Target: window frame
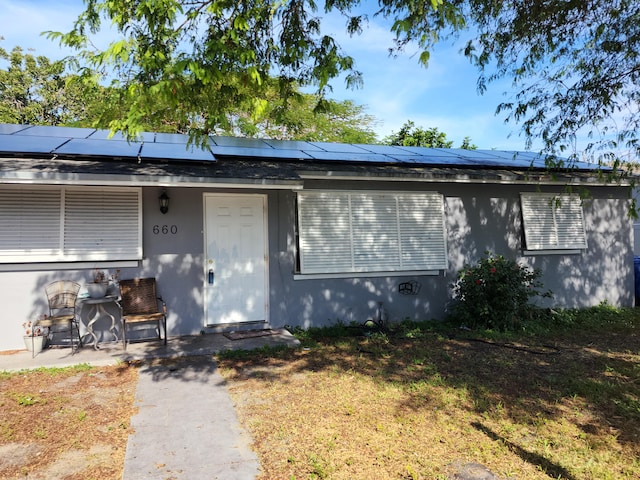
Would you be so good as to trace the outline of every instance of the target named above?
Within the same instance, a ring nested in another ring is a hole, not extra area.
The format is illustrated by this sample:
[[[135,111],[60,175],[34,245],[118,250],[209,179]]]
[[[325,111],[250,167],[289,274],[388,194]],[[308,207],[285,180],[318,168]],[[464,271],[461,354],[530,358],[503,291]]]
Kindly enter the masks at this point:
[[[582,200],[578,194],[562,193],[522,192],[520,195],[523,231],[525,246],[524,250],[527,255],[556,254],[573,254],[580,253],[588,248]]]
[[[142,259],[142,189],[138,187],[106,187],[70,186],[0,185],[0,218],[7,228],[0,232],[0,264],[34,263],[138,261]]]
[[[296,214],[297,278],[349,278],[355,276],[395,276],[415,274],[424,275],[437,275],[448,268],[448,259],[446,229],[444,210],[444,196],[435,192],[317,190],[297,191]],[[424,244],[432,246],[425,250]]]

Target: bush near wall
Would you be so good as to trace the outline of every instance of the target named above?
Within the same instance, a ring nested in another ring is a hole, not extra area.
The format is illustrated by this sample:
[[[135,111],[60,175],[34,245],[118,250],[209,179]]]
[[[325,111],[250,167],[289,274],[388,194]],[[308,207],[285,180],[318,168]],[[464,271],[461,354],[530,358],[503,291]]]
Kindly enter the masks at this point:
[[[534,297],[551,297],[551,291],[543,292],[543,285],[540,279],[541,274],[539,270],[519,265],[516,261],[488,253],[474,265],[467,265],[458,273],[457,278],[452,287],[454,303],[451,313],[451,319],[469,328],[484,328],[504,331],[518,328],[523,322],[536,316],[538,309],[530,302]]]

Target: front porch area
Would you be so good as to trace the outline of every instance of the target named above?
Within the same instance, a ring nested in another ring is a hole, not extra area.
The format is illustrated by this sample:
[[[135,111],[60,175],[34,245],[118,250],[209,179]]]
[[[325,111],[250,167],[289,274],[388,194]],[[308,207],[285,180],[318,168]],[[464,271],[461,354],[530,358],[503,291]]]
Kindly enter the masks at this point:
[[[19,350],[0,352],[0,371],[14,371],[44,367],[64,367],[82,364],[101,366],[133,361],[147,361],[155,359],[213,355],[226,350],[251,350],[267,346],[275,347],[280,346],[296,347],[301,344],[287,329],[274,329],[269,335],[247,336],[233,340],[221,333],[169,338],[166,345],[159,341],[150,341],[129,343],[125,352],[121,341],[99,343],[100,347],[97,351],[92,344],[86,345],[74,351],[68,347],[54,347],[45,349],[33,358],[31,352],[24,350]]]

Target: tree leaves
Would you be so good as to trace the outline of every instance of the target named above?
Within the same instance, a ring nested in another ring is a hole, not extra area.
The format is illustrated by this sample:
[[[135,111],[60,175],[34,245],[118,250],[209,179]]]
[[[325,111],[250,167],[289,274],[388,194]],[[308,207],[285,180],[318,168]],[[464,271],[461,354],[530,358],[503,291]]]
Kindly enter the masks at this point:
[[[393,133],[384,139],[383,143],[388,145],[403,146],[417,146],[431,148],[453,148],[453,141],[448,141],[445,133],[440,131],[435,127],[427,129],[420,127],[416,127],[414,121],[407,121],[397,133]],[[464,149],[473,150],[478,146],[472,145],[470,137],[465,137],[460,147]]]
[[[165,107],[181,113],[180,124],[196,124],[190,131],[204,133],[228,124],[228,113],[241,105],[257,108],[270,98],[267,78],[277,78],[284,99],[298,87],[313,87],[320,101],[331,89],[332,83],[343,77],[349,86],[358,87],[363,79],[353,60],[331,36],[322,35],[320,3],[310,0],[86,0],[86,8],[69,33],[48,33],[63,44],[78,49],[80,58],[91,68],[109,68],[109,73],[120,85],[132,86],[142,97],[130,98],[126,119],[117,124],[134,131],[136,120],[156,116],[156,106],[147,93],[151,88],[166,101]],[[432,46],[467,29],[474,35],[462,52],[479,68],[478,89],[482,93],[490,83],[507,77],[513,81],[513,93],[495,110],[511,121],[520,123],[530,145],[541,139],[547,152],[564,152],[578,158],[577,141],[583,137],[593,139],[587,149],[609,155],[625,148],[635,155],[639,154],[640,93],[640,3],[634,0],[515,0],[507,3],[482,0],[379,0],[374,15],[390,20],[395,39],[389,53],[397,56],[409,45],[419,50],[418,61],[427,66]],[[338,11],[345,16],[345,30],[351,34],[361,32],[370,11],[358,0],[324,0],[324,12]],[[90,36],[105,21],[112,22],[122,36],[103,52],[92,50]]]
[[[199,127],[191,131],[204,133],[225,124],[226,113],[240,105],[258,105],[268,97],[264,79],[274,76],[285,82],[302,86],[314,86],[321,97],[330,87],[330,82],[346,72],[349,85],[359,84],[359,73],[353,69],[353,59],[343,53],[332,37],[321,35],[315,2],[299,0],[288,1],[250,0],[194,0],[190,1],[162,0],[90,0],[70,32],[48,34],[63,44],[79,49],[79,55],[90,68],[112,67],[111,76],[124,86],[139,84],[142,89],[152,89],[169,103],[168,107],[184,113],[181,123],[202,111],[202,98],[206,98],[207,114],[199,117]],[[103,52],[89,49],[88,32],[95,32],[105,20],[112,22],[122,37],[116,40]],[[154,104],[132,99],[126,120],[117,123],[128,131],[136,130],[138,126],[128,123],[154,114]]]
[[[612,2],[551,0],[518,0],[509,4],[496,5],[480,0],[471,0],[470,17],[480,34],[466,46],[465,54],[481,69],[479,87],[482,91],[489,82],[505,77],[513,79],[516,90],[512,98],[498,106],[498,113],[507,113],[507,119],[521,123],[529,141],[543,139],[547,151],[568,153],[577,159],[576,141],[580,136],[593,139],[588,151],[605,153],[613,147],[618,150],[630,149],[637,156],[637,125],[640,118],[637,86],[640,72],[640,3],[629,0],[617,0]]]
[[[8,63],[7,69],[0,69],[0,122],[41,125],[73,124],[81,118],[90,119],[100,112],[100,108],[94,108],[96,98],[106,98],[98,93],[101,89],[95,82],[95,78],[72,75],[67,72],[63,61],[52,61],[45,57],[26,53],[19,47],[14,47],[10,53],[0,48],[0,59]]]

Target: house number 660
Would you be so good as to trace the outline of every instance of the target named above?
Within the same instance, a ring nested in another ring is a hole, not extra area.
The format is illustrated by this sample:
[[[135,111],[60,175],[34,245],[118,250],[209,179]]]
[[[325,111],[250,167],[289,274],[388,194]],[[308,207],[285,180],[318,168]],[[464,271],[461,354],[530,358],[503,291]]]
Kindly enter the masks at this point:
[[[177,234],[178,229],[177,225],[154,225],[153,228],[153,233],[156,235],[162,234],[164,235],[173,234],[173,235]]]

